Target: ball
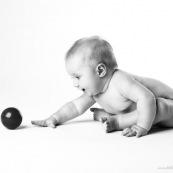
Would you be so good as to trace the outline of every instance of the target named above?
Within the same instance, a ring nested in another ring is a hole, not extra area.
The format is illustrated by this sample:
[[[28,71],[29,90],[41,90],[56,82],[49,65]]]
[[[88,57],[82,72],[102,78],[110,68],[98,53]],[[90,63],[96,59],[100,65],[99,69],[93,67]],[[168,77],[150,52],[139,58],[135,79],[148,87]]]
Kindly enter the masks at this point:
[[[21,122],[22,122],[22,118],[21,114],[18,109],[11,107],[6,109],[2,112],[1,117],[1,121],[3,125],[7,128],[12,130],[15,129],[20,126]]]

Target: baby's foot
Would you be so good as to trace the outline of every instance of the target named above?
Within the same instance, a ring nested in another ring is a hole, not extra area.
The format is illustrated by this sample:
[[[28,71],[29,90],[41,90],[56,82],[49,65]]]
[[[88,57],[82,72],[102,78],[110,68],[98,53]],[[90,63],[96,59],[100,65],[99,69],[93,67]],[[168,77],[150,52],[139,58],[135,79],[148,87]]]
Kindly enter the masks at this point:
[[[118,120],[116,114],[115,116],[103,117],[101,117],[101,120],[103,124],[104,130],[108,133],[114,131],[119,130],[119,125]]]
[[[97,121],[101,121],[102,116],[103,117],[107,117],[106,118],[111,116],[113,115],[108,113],[103,109],[96,108],[92,108],[89,110],[95,114],[92,115],[94,115],[93,119]]]

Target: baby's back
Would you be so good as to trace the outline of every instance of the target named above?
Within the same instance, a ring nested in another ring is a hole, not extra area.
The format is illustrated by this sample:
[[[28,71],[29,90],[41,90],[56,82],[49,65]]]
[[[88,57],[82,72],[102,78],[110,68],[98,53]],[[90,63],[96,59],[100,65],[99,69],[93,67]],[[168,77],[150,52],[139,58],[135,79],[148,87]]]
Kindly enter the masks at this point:
[[[162,82],[158,80],[150,78],[142,77],[134,75],[133,76],[135,79],[136,80],[147,88],[154,94],[156,98],[160,97],[169,99],[173,99],[173,89],[168,86]]]

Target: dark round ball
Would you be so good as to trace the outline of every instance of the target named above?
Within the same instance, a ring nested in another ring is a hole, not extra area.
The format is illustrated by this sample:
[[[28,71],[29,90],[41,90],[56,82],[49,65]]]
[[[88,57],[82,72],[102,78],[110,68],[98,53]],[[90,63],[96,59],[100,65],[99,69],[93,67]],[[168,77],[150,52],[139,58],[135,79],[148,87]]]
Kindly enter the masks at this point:
[[[1,121],[3,125],[7,128],[13,130],[11,129],[15,129],[20,126],[20,125],[22,121],[22,117],[18,109],[11,107],[6,109],[2,112],[1,117]]]

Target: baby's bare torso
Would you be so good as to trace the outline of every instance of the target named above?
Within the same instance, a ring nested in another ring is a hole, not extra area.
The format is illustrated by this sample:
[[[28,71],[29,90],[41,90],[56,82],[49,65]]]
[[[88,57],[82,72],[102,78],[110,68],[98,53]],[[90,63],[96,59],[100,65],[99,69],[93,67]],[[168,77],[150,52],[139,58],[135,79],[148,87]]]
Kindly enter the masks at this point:
[[[121,80],[120,80],[122,75],[126,75],[127,77],[132,78],[137,82],[138,82],[144,86],[149,90],[152,92],[155,97],[156,98],[160,97],[162,98],[173,99],[173,89],[169,87],[163,83],[157,80],[149,78],[142,77],[130,74],[120,70],[116,70],[113,75],[108,87],[107,91],[94,97],[95,101],[106,111],[112,114],[122,114],[130,112],[135,110],[136,108],[136,103],[123,96],[122,95],[118,89],[116,85],[116,83],[119,83],[119,87],[121,84]]]

